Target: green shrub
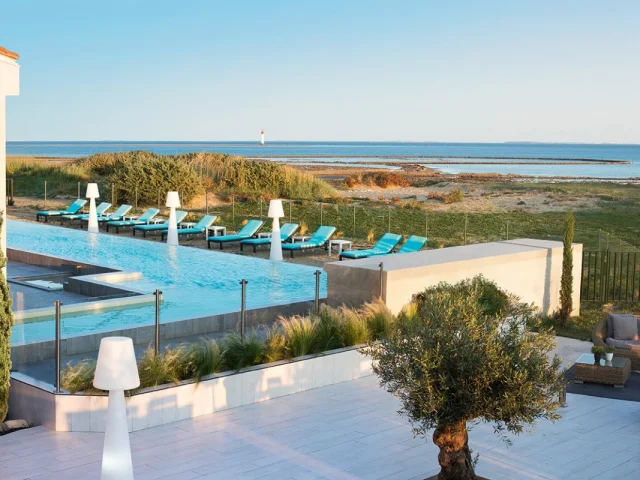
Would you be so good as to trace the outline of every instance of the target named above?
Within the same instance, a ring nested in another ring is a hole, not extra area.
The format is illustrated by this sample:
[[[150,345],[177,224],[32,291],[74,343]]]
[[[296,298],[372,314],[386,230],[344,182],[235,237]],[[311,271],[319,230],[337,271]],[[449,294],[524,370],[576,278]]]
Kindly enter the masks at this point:
[[[270,329],[267,329],[267,333],[265,341],[265,346],[263,360],[265,363],[269,363],[279,361],[285,359],[287,355],[286,346],[286,339],[281,329],[276,326]]]
[[[84,359],[74,365],[71,362],[67,363],[66,368],[61,371],[60,380],[62,388],[72,393],[81,392],[99,392],[100,390],[93,388],[93,381],[96,365],[96,361],[92,359]]]
[[[132,204],[136,202],[143,205],[155,205],[160,201],[162,205],[168,191],[178,191],[184,204],[188,203],[194,196],[202,190],[201,181],[196,171],[187,163],[183,162],[172,156],[164,156],[145,151],[135,151],[131,152],[119,152],[111,154],[98,154],[79,161],[77,163],[96,175],[107,175],[116,193],[118,203],[122,201]]]
[[[335,309],[338,316],[338,337],[342,347],[346,347],[363,344],[371,339],[369,328],[366,319],[356,310],[343,306]]]
[[[188,377],[195,377],[199,383],[202,377],[223,371],[225,367],[224,351],[220,347],[215,339],[206,339],[206,338],[192,344],[189,348],[189,358]]]
[[[265,351],[265,343],[259,337],[254,329],[251,334],[243,338],[240,334],[234,333],[227,335],[224,340],[224,346],[227,365],[233,369],[239,369],[259,364],[262,362]]]
[[[329,184],[307,173],[286,165],[282,165],[277,162],[249,160],[242,157],[216,153],[206,153],[190,153],[176,156],[177,161],[186,163],[196,171],[203,180],[203,186],[210,191],[217,192],[229,191],[238,194],[243,194],[251,199],[264,198],[285,198],[319,200],[325,198],[337,197],[337,192]]]
[[[395,322],[395,317],[386,305],[381,300],[377,300],[370,303],[366,303],[360,310],[360,314],[365,318],[369,332],[370,338],[374,340],[381,340],[390,336]]]
[[[74,166],[92,176],[108,177],[114,183],[119,199],[134,202],[137,191],[138,204],[157,205],[158,199],[162,202],[168,190],[180,191],[184,203],[188,202],[197,194],[205,189],[213,193],[241,195],[248,199],[269,198],[319,199],[337,197],[337,192],[329,184],[295,168],[268,161],[249,160],[242,157],[208,152],[183,154],[172,156],[164,156],[145,151],[101,153],[76,161]]]
[[[477,295],[478,299],[478,304],[482,307],[483,311],[486,315],[501,315],[509,305],[511,301],[510,295],[500,289],[495,282],[491,281],[480,275],[464,280],[456,284],[456,288],[460,293],[460,295]],[[435,294],[447,294],[450,288],[449,284],[443,282],[420,293],[415,295],[413,300],[418,310],[422,308],[425,298]]]
[[[286,342],[286,349],[288,356],[293,357],[305,356],[313,352],[316,346],[318,339],[318,320],[307,317],[297,316],[293,316],[285,319],[280,317],[278,323],[283,332]]]
[[[175,347],[166,347],[164,351],[160,352],[156,355],[154,349],[150,347],[144,351],[138,362],[138,368],[140,380],[140,388],[146,388],[171,383],[175,383],[188,377],[189,367],[189,362],[188,349],[183,345]]]
[[[335,310],[325,305],[321,305],[320,310],[317,316],[318,321],[317,328],[317,334],[316,353],[339,348],[342,346],[340,339],[340,328],[337,314],[336,314]]]

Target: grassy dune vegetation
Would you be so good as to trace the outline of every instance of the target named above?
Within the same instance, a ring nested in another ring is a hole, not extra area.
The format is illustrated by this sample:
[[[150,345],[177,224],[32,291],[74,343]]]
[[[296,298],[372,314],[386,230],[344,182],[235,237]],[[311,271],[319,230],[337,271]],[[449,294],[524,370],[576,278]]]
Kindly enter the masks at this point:
[[[14,179],[15,195],[43,197],[46,180],[48,198],[63,195],[77,196],[78,185],[91,181],[99,183],[103,192],[110,191],[116,203],[125,202],[142,205],[158,203],[159,196],[163,197],[169,189],[179,191],[185,203],[205,191],[222,195],[233,194],[252,199],[263,198],[325,199],[336,196],[337,192],[328,184],[294,168],[270,162],[250,161],[241,157],[212,153],[193,153],[171,156],[165,156],[143,151],[103,153],[69,162],[59,162],[29,158],[12,158],[8,159],[7,174]]]
[[[321,225],[337,226],[338,235],[360,241],[374,241],[387,231],[410,235],[428,235],[430,248],[434,248],[525,237],[561,240],[566,210],[536,213],[519,210],[504,212],[465,212],[465,203],[449,211],[434,211],[425,203],[409,199],[377,200],[349,197],[349,189],[342,196],[327,183],[297,169],[275,163],[247,160],[241,157],[210,153],[195,153],[173,156],[159,156],[146,151],[100,154],[70,162],[34,159],[8,158],[8,176],[14,179],[15,196],[43,197],[46,179],[49,199],[62,194],[74,199],[78,192],[78,182],[98,181],[107,201],[136,204],[140,207],[161,204],[168,189],[181,191],[185,205],[193,197],[207,192],[217,195],[220,201],[208,211],[220,216],[219,222],[232,230],[240,227],[247,218],[266,218],[269,198],[279,197],[294,200],[285,205],[285,220],[299,223],[309,232]],[[628,250],[640,245],[640,188],[634,185],[588,182],[564,183],[527,183],[484,181],[477,184],[489,193],[540,192],[553,202],[562,201],[570,208],[572,198],[589,197],[594,200],[592,208],[576,210],[575,240],[590,248],[608,248]],[[377,185],[407,182],[405,178],[397,174],[391,178],[359,175],[357,181]],[[187,207],[197,217],[201,212],[192,206]],[[448,203],[458,204],[460,198],[452,198]]]

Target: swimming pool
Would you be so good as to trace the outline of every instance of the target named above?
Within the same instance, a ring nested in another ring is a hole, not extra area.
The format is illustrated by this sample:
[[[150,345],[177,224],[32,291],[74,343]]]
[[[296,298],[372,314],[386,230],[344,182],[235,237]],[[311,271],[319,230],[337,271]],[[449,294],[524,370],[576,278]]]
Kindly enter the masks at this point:
[[[14,220],[7,220],[7,247],[128,271],[142,272],[142,279],[118,283],[151,293],[157,288],[163,292],[164,302],[161,307],[161,319],[163,323],[237,311],[240,307],[241,288],[239,283],[242,278],[248,280],[246,301],[248,309],[312,300],[315,295],[315,267],[206,250],[190,247],[170,247],[163,243],[106,234],[90,234],[84,231]],[[75,317],[63,319],[62,337],[66,337],[152,324],[154,320],[154,307],[148,306]],[[15,325],[12,331],[12,344],[17,345],[54,339],[54,319],[40,322]],[[321,297],[326,297],[326,275],[322,274]]]

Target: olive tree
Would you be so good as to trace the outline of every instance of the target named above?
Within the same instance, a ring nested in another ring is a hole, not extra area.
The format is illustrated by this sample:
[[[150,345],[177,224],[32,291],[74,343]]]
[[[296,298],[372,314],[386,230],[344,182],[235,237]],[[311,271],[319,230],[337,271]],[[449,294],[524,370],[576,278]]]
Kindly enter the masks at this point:
[[[400,399],[401,405],[400,413],[409,418],[415,435],[425,436],[433,430],[432,440],[440,449],[438,460],[441,467],[438,479],[475,479],[474,464],[468,444],[468,428],[479,422],[493,423],[495,432],[508,442],[507,433],[521,433],[526,425],[533,425],[540,419],[558,420],[559,395],[565,384],[558,356],[549,361],[548,355],[554,347],[554,337],[546,330],[533,335],[526,324],[533,321],[534,306],[524,304],[481,276],[452,285],[442,283],[415,296],[411,308],[401,315],[391,335],[382,343],[370,343],[363,351],[374,359],[373,368],[383,387]]]

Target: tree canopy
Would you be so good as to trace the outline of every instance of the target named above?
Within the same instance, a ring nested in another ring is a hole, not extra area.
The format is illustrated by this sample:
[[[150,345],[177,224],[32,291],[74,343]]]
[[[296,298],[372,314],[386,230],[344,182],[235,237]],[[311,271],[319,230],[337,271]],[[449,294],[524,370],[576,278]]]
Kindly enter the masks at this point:
[[[475,478],[467,442],[467,422],[493,422],[495,431],[506,440],[505,432],[520,433],[526,425],[533,425],[540,419],[558,420],[559,394],[566,384],[560,369],[561,361],[556,355],[550,362],[549,355],[555,345],[553,334],[547,331],[532,333],[527,326],[536,313],[533,306],[522,303],[481,276],[452,285],[442,283],[415,296],[412,307],[401,315],[391,336],[383,343],[370,343],[364,351],[373,357],[375,373],[379,376],[381,385],[398,398],[402,406],[400,413],[408,417],[416,435],[425,435],[435,428],[434,441],[441,448],[440,463],[442,467],[441,478]]]

